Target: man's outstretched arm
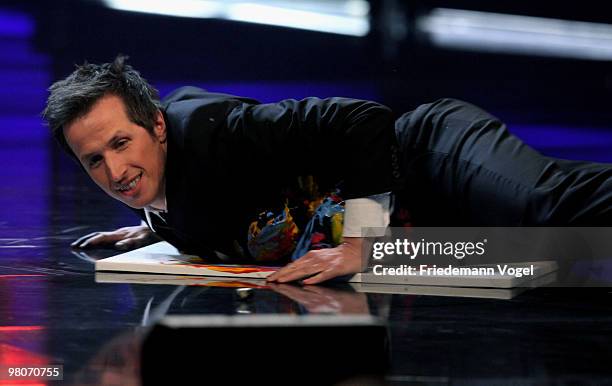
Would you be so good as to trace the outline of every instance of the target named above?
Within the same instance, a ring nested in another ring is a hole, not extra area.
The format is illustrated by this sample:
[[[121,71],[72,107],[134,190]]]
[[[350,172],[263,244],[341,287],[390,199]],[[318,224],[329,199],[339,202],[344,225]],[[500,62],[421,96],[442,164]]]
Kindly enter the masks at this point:
[[[71,247],[80,249],[93,248],[102,248],[104,247],[125,250],[133,249],[148,245],[161,240],[143,221],[141,225],[121,228],[113,231],[103,232],[94,232],[81,237],[72,243]]]

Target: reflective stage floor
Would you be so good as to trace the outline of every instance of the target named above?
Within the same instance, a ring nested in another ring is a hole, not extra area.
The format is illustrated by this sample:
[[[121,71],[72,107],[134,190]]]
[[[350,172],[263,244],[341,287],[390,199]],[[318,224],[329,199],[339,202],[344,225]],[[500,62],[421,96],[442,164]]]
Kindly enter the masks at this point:
[[[51,152],[29,153],[28,146],[17,145],[3,148],[0,157],[4,165],[0,198],[4,213],[0,219],[0,365],[63,365],[65,381],[37,381],[30,384],[106,384],[139,385],[139,353],[143,333],[164,315],[208,314],[322,314],[375,315],[389,324],[391,360],[382,384],[396,385],[447,384],[599,384],[610,381],[612,352],[612,289],[567,289],[541,288],[528,291],[510,299],[491,299],[439,296],[369,294],[357,292],[349,287],[303,287],[287,285],[257,288],[249,299],[243,300],[236,296],[235,288],[195,286],[96,283],[93,260],[114,254],[105,250],[83,254],[70,251],[69,242],[88,232],[135,224],[137,220],[130,212],[108,199],[84,177],[75,165]],[[271,357],[267,373],[274,374],[274,355],[283,355],[282,347],[269,352],[267,348],[249,347],[247,342],[239,351],[263,352]],[[306,372],[310,364],[299,364]]]

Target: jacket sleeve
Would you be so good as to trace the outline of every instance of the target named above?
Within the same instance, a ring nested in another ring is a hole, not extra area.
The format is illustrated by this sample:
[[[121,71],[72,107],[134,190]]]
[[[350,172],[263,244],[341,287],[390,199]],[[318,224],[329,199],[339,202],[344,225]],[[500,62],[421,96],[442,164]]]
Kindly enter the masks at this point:
[[[392,190],[399,175],[398,159],[393,114],[389,108],[375,102],[343,98],[333,98],[321,99],[312,97],[301,100],[287,100],[271,104],[254,104],[244,103],[237,106],[227,116],[227,140],[254,149],[256,157],[273,165],[275,170],[279,169],[284,173],[311,174],[336,183],[341,183],[344,199],[367,196]]]

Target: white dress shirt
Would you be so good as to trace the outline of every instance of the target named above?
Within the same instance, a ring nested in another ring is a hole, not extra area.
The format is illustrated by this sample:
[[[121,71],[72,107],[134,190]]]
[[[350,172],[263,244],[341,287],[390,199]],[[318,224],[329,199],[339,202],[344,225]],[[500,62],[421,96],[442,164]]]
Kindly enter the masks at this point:
[[[350,199],[345,201],[345,206],[343,232],[343,237],[364,237],[363,228],[374,228],[369,230],[367,236],[384,236],[384,230],[389,224],[390,220],[391,200],[391,192],[387,192],[362,198]]]

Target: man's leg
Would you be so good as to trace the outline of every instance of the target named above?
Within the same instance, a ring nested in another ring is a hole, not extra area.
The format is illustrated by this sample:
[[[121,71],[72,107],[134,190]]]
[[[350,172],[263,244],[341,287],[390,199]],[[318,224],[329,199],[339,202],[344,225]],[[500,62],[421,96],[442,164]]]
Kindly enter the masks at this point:
[[[502,226],[529,225],[612,225],[612,165],[567,161],[545,157],[508,132],[505,125],[496,118],[474,105],[453,99],[443,99],[430,104],[422,105],[415,110],[401,116],[396,123],[406,180],[403,189],[397,195],[399,205],[408,208],[414,225],[479,225]]]
[[[608,164],[579,161],[575,161],[549,158],[557,167],[549,177],[536,187],[528,208],[527,216],[543,221],[547,224],[561,225],[566,224],[584,226],[612,226],[612,165]]]

